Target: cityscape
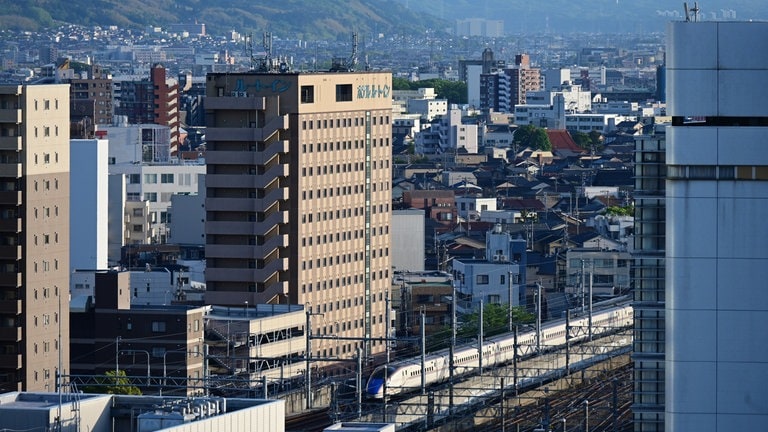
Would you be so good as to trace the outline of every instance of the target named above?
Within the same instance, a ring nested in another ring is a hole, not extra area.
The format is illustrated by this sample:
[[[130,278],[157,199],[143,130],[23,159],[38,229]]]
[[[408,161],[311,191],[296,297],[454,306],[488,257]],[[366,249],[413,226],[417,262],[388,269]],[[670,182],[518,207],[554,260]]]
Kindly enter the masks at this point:
[[[559,0],[542,7],[515,2],[325,1],[258,4],[170,0],[82,3],[77,0],[5,4],[0,20],[0,430],[34,432],[281,431],[698,431],[761,430],[768,421],[767,227],[762,221],[768,205],[768,107],[768,8],[751,0],[636,4],[633,9],[618,0],[576,6]]]

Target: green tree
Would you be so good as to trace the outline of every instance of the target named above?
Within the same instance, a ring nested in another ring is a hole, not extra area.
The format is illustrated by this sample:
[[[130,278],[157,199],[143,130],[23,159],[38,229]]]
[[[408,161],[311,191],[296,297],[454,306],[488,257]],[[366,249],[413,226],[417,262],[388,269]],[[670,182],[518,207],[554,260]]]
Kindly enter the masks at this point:
[[[392,77],[392,86],[393,90],[417,90],[420,88],[434,88],[438,98],[445,99],[451,104],[467,104],[467,87],[466,83],[458,81],[452,81],[440,79],[432,79],[420,81],[410,81],[404,78],[396,77]]]
[[[634,216],[634,206],[629,205],[625,207],[617,206],[610,206],[605,209],[605,214],[609,215],[628,216]]]
[[[124,370],[119,370],[117,374],[113,371],[107,371],[103,377],[96,378],[96,384],[83,387],[83,392],[88,393],[114,394],[129,395],[141,395],[142,393],[139,388],[131,384]]]
[[[589,149],[592,142],[592,140],[589,134],[583,132],[571,130],[569,133],[575,142],[580,148],[585,149]]]
[[[551,143],[545,129],[537,127],[533,125],[525,125],[515,130],[513,141],[516,147],[529,147],[537,150],[550,151],[552,148]]]
[[[411,88],[410,83],[407,79],[393,76],[392,81],[392,86],[393,90],[410,90]]]
[[[509,328],[510,311],[507,304],[495,304],[491,303],[484,306],[483,311],[483,330],[484,336],[492,336],[507,332]],[[479,332],[479,312],[474,312],[464,316],[463,323],[459,329],[458,334],[463,337],[476,337]],[[518,306],[513,306],[511,312],[513,325],[525,324],[533,322],[535,318],[532,314],[526,311],[524,307]]]
[[[591,141],[591,145],[594,149],[599,151],[602,147],[603,142],[604,138],[601,132],[596,130],[591,130],[588,135]]]

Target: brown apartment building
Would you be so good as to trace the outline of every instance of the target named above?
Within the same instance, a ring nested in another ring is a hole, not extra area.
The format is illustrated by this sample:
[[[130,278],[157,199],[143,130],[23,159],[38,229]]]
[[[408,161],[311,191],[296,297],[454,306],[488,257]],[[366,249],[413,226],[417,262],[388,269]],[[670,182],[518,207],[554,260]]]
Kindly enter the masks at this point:
[[[170,137],[171,155],[175,157],[181,144],[180,127],[179,98],[179,89],[178,80],[167,77],[167,71],[161,64],[156,64],[151,69],[149,78],[138,81],[123,81],[118,84],[119,90],[119,101],[115,108],[115,114],[126,116],[130,124],[155,124],[170,127]]]
[[[312,335],[334,335],[351,339],[313,341],[313,355],[351,357],[358,346],[373,354],[384,349],[383,340],[363,341],[385,336],[385,297],[390,284],[391,154],[391,72],[273,73],[246,73],[208,74],[206,106],[207,141],[206,256],[206,304],[237,305],[264,303],[304,304],[311,313]]]
[[[0,86],[0,391],[54,391],[58,367],[65,373],[69,371],[69,326],[67,317],[69,309],[69,154],[69,85],[32,85],[28,86]]]

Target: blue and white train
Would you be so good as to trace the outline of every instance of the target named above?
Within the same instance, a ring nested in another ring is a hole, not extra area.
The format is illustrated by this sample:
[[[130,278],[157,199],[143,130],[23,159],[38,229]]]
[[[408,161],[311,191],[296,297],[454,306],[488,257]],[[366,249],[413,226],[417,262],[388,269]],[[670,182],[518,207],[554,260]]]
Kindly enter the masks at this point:
[[[367,398],[383,399],[384,381],[386,376],[386,390],[388,397],[420,389],[422,382],[422,369],[421,356],[390,363],[388,366],[380,366],[375,369],[368,380],[365,390]],[[593,335],[633,325],[633,309],[631,305],[624,304],[593,312],[592,319]],[[482,367],[505,364],[514,360],[514,333],[508,333],[486,339],[482,346]],[[424,364],[425,382],[427,386],[449,379],[450,349],[445,349],[426,356]],[[480,359],[477,345],[455,347],[454,358],[454,376],[476,371],[480,366]],[[564,319],[542,324],[540,345],[543,350],[566,345],[566,323]],[[518,359],[526,356],[524,349],[536,345],[536,330],[518,333]],[[570,326],[575,327],[587,328],[589,321],[588,315],[571,319]],[[586,338],[586,333],[570,337],[570,342],[577,342]]]

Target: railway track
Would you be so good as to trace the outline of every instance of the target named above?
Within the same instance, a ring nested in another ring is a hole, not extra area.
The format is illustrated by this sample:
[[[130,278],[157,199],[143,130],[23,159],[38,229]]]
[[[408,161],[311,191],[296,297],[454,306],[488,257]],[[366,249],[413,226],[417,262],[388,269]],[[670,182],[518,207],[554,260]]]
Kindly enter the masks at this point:
[[[332,420],[327,409],[310,411],[288,417],[285,420],[285,432],[321,432],[328,426],[332,424]]]
[[[508,413],[501,419],[473,430],[478,431],[498,431],[502,430],[526,432],[540,429],[547,430],[544,426],[549,424],[549,431],[584,431],[588,427],[589,432],[629,432],[633,430],[631,407],[632,401],[632,365],[628,364],[574,387],[561,391],[548,393],[543,397],[538,397],[535,402],[508,407]]]

